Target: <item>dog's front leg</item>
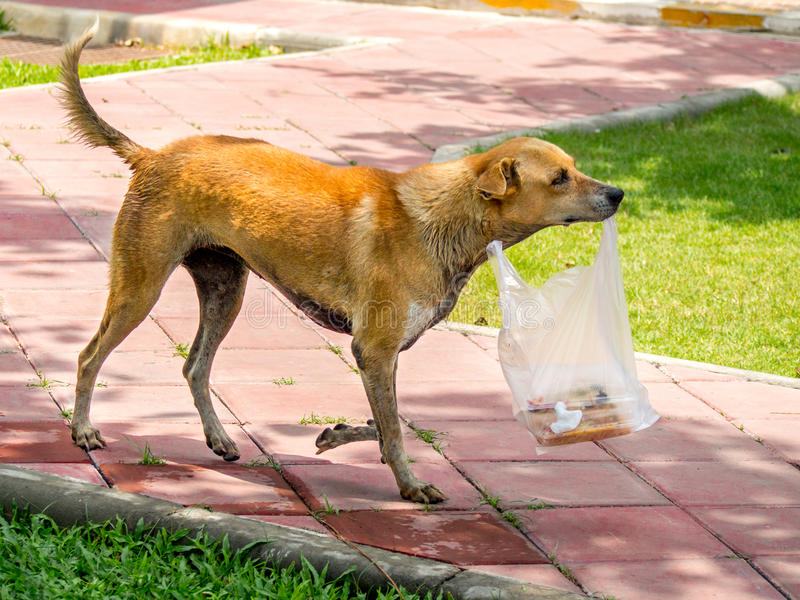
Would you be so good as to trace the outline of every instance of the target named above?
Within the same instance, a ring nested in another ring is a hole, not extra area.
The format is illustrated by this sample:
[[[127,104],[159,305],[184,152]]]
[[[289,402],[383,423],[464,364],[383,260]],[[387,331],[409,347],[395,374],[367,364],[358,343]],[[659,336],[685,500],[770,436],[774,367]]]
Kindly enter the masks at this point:
[[[445,495],[433,485],[419,480],[410,469],[408,458],[404,449],[403,438],[397,408],[395,388],[395,379],[397,360],[397,350],[388,351],[383,347],[370,346],[359,343],[358,338],[354,338],[353,349],[370,404],[377,430],[383,458],[392,470],[401,494],[404,499],[422,503],[437,503],[446,499]]]

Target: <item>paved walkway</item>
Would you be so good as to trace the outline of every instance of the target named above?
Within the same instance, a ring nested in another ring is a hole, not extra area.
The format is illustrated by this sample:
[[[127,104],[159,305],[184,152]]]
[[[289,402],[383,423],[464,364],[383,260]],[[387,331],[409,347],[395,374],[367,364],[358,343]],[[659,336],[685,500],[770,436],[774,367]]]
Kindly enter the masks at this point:
[[[388,469],[379,463],[375,443],[353,444],[316,457],[313,442],[327,416],[366,420],[368,407],[348,349],[349,338],[323,331],[296,315],[260,280],[250,281],[245,308],[219,354],[212,374],[217,409],[243,454],[238,464],[225,464],[206,448],[174,345],[191,341],[196,323],[196,299],[187,273],[177,271],[152,314],[107,362],[97,390],[92,414],[110,445],[88,455],[72,446],[61,410],[71,406],[76,355],[97,327],[104,301],[110,231],[126,185],[126,170],[110,152],[70,144],[50,87],[0,92],[0,153],[0,308],[7,322],[0,329],[0,460],[129,490],[280,523],[327,531],[308,514],[314,511],[349,539],[562,587],[632,599],[800,597],[800,391],[743,381],[691,369],[638,364],[662,421],[647,432],[597,444],[585,444],[537,456],[530,438],[511,418],[509,394],[497,363],[494,339],[433,330],[401,358],[398,388],[402,415],[412,426],[440,432],[437,447],[423,443],[407,426],[408,446],[418,474],[444,489],[451,500],[428,511],[400,500]],[[201,131],[257,136],[336,164],[352,161],[399,168],[429,159],[434,146],[502,129],[660,101],[800,68],[798,44],[738,36],[602,24],[440,13],[359,4],[261,1],[202,6],[168,14],[247,20],[307,31],[393,36],[396,43],[317,56],[221,65],[87,82],[87,93],[101,114],[136,140],[152,146]],[[145,446],[168,462],[162,466],[138,465]],[[146,9],[156,3],[119,1],[119,8]],[[497,509],[483,501],[481,491],[497,500]]]

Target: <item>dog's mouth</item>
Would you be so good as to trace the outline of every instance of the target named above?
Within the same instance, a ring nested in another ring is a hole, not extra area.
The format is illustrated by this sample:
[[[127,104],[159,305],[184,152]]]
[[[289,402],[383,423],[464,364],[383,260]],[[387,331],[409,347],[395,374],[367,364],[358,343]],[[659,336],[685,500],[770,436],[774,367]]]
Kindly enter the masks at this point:
[[[579,222],[581,219],[577,217],[566,217],[562,223],[563,226],[566,227],[573,223]]]

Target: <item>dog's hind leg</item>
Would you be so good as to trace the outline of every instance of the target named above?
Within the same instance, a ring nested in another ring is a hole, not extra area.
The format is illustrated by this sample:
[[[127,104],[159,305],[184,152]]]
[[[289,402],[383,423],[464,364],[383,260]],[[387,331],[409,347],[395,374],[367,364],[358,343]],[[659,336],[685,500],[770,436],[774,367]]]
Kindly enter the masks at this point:
[[[393,345],[374,340],[371,344],[364,335],[355,332],[352,348],[370,404],[376,426],[382,457],[394,473],[402,498],[421,503],[438,503],[446,499],[445,495],[433,485],[419,480],[411,470],[404,447],[403,438],[397,407],[395,385],[397,361],[397,351],[386,349]]]
[[[89,450],[105,447],[105,443],[100,433],[90,422],[90,405],[98,373],[103,363],[112,351],[146,318],[158,298],[164,284],[175,265],[168,262],[159,263],[155,258],[159,253],[133,259],[129,256],[127,262],[112,256],[110,289],[105,312],[97,332],[79,356],[77,375],[75,404],[71,424],[72,439],[80,447]]]
[[[198,249],[186,256],[183,263],[193,278],[200,302],[200,325],[183,369],[183,373],[189,385],[202,422],[207,445],[218,455],[222,456],[227,462],[239,459],[239,451],[235,443],[226,433],[213,407],[209,390],[209,375],[214,356],[221,342],[230,329],[241,308],[247,279],[248,269],[240,258],[222,249]]]

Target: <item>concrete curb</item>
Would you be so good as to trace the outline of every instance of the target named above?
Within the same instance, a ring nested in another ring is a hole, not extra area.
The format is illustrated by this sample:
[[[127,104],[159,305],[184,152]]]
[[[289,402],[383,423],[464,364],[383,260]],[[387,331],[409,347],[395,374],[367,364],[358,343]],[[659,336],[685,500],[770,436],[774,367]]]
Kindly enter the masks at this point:
[[[63,40],[74,39],[94,22],[95,17],[99,18],[100,24],[98,33],[92,41],[92,45],[107,44],[139,37],[144,43],[157,45],[192,46],[202,45],[210,40],[221,41],[228,38],[234,46],[253,44],[264,46],[272,44],[284,46],[292,50],[318,50],[387,40],[383,38],[368,38],[308,33],[244,23],[178,18],[165,18],[159,15],[139,15],[121,12],[55,7],[0,0],[0,8],[12,22],[16,33]]]
[[[297,564],[302,556],[319,571],[327,566],[329,576],[333,579],[350,572],[364,588],[386,587],[387,581],[382,573],[366,558],[339,540],[312,532],[194,508],[187,508],[174,503],[7,465],[0,465],[0,506],[7,510],[15,505],[46,514],[60,525],[69,526],[85,522],[102,522],[119,517],[132,527],[141,519],[145,525],[163,527],[171,531],[188,530],[190,534],[204,532],[214,539],[227,535],[232,547],[238,550],[254,542],[264,542],[248,551],[252,558],[283,566]],[[360,545],[360,549],[391,576],[398,584],[409,590],[450,593],[455,599],[472,600],[580,600],[586,596],[548,587],[529,584],[505,577],[461,569],[449,564]]]
[[[567,18],[586,18],[635,24],[684,27],[702,29],[721,29],[745,31],[765,31],[794,35],[800,34],[800,11],[775,11],[741,8],[729,5],[724,7],[660,0],[538,0],[534,2],[527,0],[347,0],[353,2],[377,2],[388,4],[418,7],[422,6],[455,11],[489,11],[503,14],[532,16],[536,15]]]
[[[574,119],[557,121],[529,129],[519,129],[487,136],[472,138],[462,143],[445,145],[436,149],[430,162],[443,162],[461,158],[476,146],[491,147],[513,137],[526,136],[539,136],[549,133],[569,131],[594,132],[613,127],[639,123],[671,121],[680,116],[698,116],[722,105],[751,96],[757,95],[770,98],[775,98],[800,90],[800,74],[792,73],[770,79],[758,80],[742,86],[714,91],[693,96],[687,96],[675,101],[648,106],[634,108]]]
[[[783,376],[762,372],[735,368],[711,363],[707,363],[647,353],[635,352],[635,358],[657,365],[670,365],[686,367],[740,378],[751,381],[764,383],[797,389],[800,389],[800,379]],[[453,331],[468,335],[478,335],[486,337],[497,337],[499,333],[499,328],[479,326],[456,322],[447,322],[436,326],[437,329]]]

